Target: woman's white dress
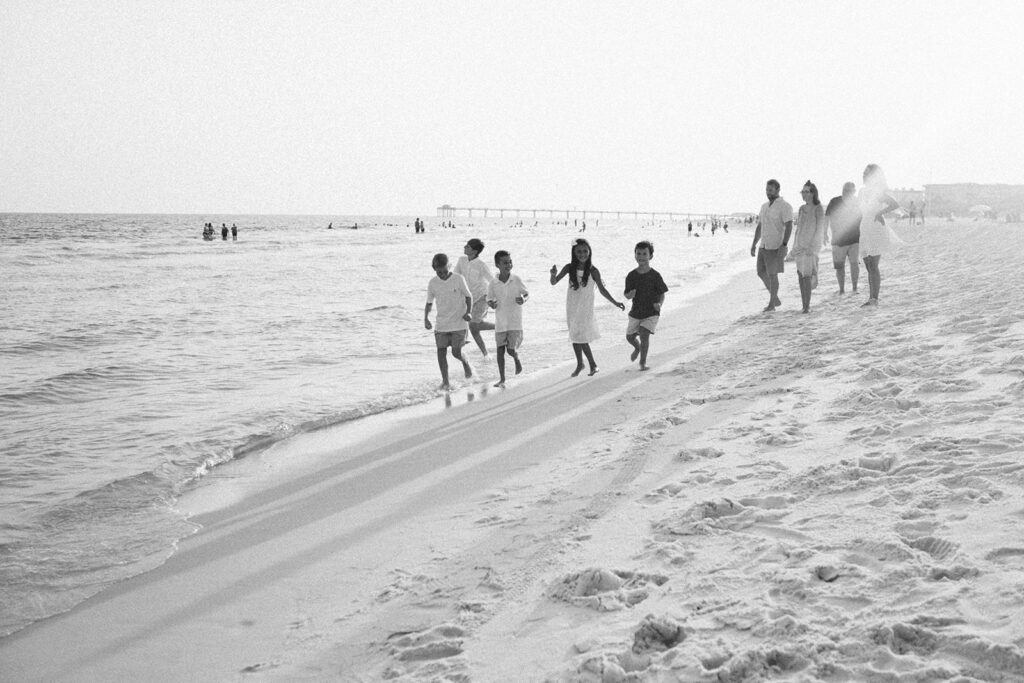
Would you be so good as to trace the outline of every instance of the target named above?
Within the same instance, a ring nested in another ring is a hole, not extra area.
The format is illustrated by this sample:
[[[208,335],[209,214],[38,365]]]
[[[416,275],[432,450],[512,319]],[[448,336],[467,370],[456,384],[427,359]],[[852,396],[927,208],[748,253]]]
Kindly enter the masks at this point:
[[[817,274],[819,261],[819,253],[822,247],[824,236],[824,208],[819,204],[809,206],[805,204],[799,208],[797,218],[797,228],[793,239],[794,243],[792,253],[799,275],[805,277]]]
[[[566,311],[570,343],[589,343],[596,340],[600,337],[594,314],[594,294],[596,287],[594,280],[589,277],[585,287],[582,283],[583,278],[582,271],[577,271],[577,280],[581,283],[579,289],[573,289],[570,282],[567,290]]]
[[[861,191],[858,197],[862,214],[860,228],[861,232],[859,246],[860,256],[879,256],[888,253],[891,247],[890,231],[884,224],[875,218],[876,214],[885,208],[884,194],[865,187]]]

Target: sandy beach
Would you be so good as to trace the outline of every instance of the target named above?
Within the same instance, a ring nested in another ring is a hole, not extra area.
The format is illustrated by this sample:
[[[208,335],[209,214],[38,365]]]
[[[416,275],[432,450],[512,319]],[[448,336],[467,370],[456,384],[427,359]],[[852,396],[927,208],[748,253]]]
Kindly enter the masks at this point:
[[[1024,285],[1018,275],[1024,235],[1019,225],[931,221],[926,226],[897,226],[903,245],[882,261],[881,306],[862,309],[866,293],[839,295],[826,253],[810,315],[801,315],[794,267],[781,276],[783,307],[761,314],[767,297],[753,270],[663,320],[653,340],[649,372],[638,372],[624,340],[618,356],[604,352],[598,376],[572,379],[560,371],[511,384],[504,392],[483,386],[455,392],[450,408],[434,406],[305,435],[246,462],[233,496],[201,490],[180,502],[201,528],[161,567],[116,585],[75,608],[0,640],[0,679],[7,681],[289,681],[754,681],[772,679],[848,681],[1024,681]]]

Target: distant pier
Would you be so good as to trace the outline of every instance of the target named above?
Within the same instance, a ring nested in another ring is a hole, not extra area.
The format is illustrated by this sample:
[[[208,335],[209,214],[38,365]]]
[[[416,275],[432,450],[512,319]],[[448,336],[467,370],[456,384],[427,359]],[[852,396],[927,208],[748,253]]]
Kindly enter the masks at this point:
[[[437,207],[437,217],[448,218],[463,216],[468,217],[480,216],[485,217],[495,216],[501,218],[507,216],[523,217],[574,218],[623,218],[660,220],[708,220],[719,217],[718,214],[675,211],[600,210],[584,209],[519,208],[471,207],[457,207],[447,204]]]

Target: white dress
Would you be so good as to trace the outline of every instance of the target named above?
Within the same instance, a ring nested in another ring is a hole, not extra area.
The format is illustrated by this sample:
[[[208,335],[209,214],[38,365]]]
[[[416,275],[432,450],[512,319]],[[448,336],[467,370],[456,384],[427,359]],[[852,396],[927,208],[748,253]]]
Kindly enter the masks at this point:
[[[588,279],[586,286],[582,285],[583,275],[583,270],[577,270],[577,281],[581,283],[579,289],[573,289],[570,281],[568,285],[566,307],[570,343],[589,343],[598,339],[600,335],[594,315],[594,293],[596,289],[596,285],[592,277]]]
[[[865,187],[861,189],[858,198],[862,215],[860,227],[861,232],[859,246],[860,256],[879,256],[888,253],[891,247],[891,242],[889,230],[884,224],[875,218],[876,214],[885,208],[882,194]]]

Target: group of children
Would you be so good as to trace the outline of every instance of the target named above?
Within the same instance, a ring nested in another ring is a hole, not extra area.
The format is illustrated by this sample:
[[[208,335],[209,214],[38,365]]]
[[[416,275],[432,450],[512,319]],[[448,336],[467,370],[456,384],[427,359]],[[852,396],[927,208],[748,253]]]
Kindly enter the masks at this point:
[[[434,329],[438,363],[442,379],[441,389],[450,389],[447,354],[449,347],[454,358],[461,362],[466,378],[472,377],[472,368],[462,352],[468,330],[484,356],[488,353],[481,332],[494,329],[500,380],[494,386],[503,387],[506,381],[505,364],[506,354],[513,359],[517,376],[523,369],[517,350],[523,339],[522,307],[530,295],[521,279],[511,273],[513,265],[510,253],[501,249],[494,254],[494,262],[499,272],[496,278],[479,258],[485,244],[475,237],[468,241],[454,270],[450,270],[448,256],[442,253],[435,254],[431,264],[435,274],[428,284],[424,320],[425,329]],[[569,262],[560,269],[552,265],[549,282],[554,285],[568,275],[570,284],[567,292],[566,311],[569,334],[577,364],[571,376],[576,377],[583,371],[585,355],[592,376],[599,371],[589,344],[600,337],[594,315],[595,290],[622,311],[626,307],[606,290],[599,271],[592,263],[592,249],[586,239],[574,239]],[[625,337],[632,348],[631,361],[640,360],[640,370],[646,370],[651,335],[655,332],[667,289],[662,276],[649,265],[655,251],[652,242],[640,241],[633,251],[638,266],[625,277],[624,297],[632,301]],[[484,319],[488,308],[495,310],[495,324],[487,323]],[[436,299],[437,305],[436,324],[432,326],[429,315]]]

